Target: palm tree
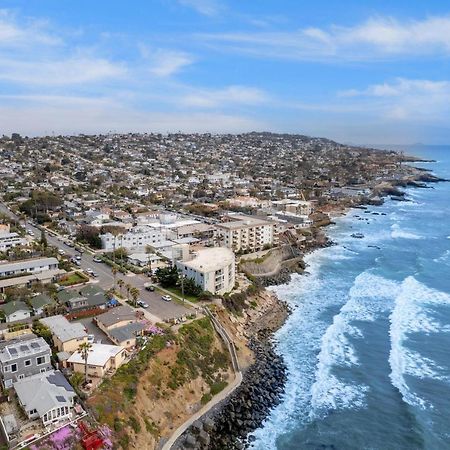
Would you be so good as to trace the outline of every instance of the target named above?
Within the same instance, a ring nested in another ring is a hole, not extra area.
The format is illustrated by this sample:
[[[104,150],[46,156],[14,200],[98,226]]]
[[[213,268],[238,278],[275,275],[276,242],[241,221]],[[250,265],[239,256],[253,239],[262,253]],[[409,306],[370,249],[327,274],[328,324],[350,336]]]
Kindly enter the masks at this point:
[[[138,288],[134,287],[132,289],[131,287],[130,293],[132,297],[133,303],[136,308],[137,305],[137,301],[140,292]]]
[[[145,252],[148,256],[147,265],[148,263],[148,272],[151,276],[152,271],[151,260],[151,255],[153,252],[153,248],[149,245],[148,244],[145,248]]]
[[[129,297],[132,287],[130,284],[127,284],[126,283],[125,288],[127,292],[127,299],[129,302]]]
[[[118,271],[117,270],[114,266],[113,268],[112,266],[111,271],[113,275],[113,279],[114,281],[113,286],[113,290],[117,289],[116,288],[116,276]]]
[[[92,345],[88,342],[84,342],[79,346],[78,351],[78,353],[80,353],[84,361],[85,366],[84,381],[85,385],[87,383],[87,379],[88,361],[89,352],[91,351],[92,347]]]
[[[125,282],[121,279],[120,278],[117,282],[118,287],[119,287],[120,293],[122,296],[122,291],[125,284]]]

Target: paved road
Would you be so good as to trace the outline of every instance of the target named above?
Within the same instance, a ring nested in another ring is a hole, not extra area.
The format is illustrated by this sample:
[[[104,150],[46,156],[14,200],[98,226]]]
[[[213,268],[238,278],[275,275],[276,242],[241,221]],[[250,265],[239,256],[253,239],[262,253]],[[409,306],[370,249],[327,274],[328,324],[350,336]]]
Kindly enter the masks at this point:
[[[179,318],[193,312],[188,307],[189,305],[184,306],[174,301],[168,302],[161,299],[161,295],[156,292],[149,292],[144,289],[144,284],[150,280],[143,275],[136,275],[132,273],[125,275],[118,273],[116,276],[116,281],[121,277],[125,283],[137,287],[140,291],[139,298],[143,300],[150,306],[146,309],[140,308],[148,319],[152,321],[161,321],[175,318]],[[113,287],[114,281],[110,267],[103,263],[95,263],[91,254],[84,252],[81,256],[80,265],[80,269],[85,270],[90,268],[96,272],[98,276],[95,278],[95,282],[104,289],[107,290]],[[47,232],[46,235],[48,243],[53,246],[63,250],[67,256],[71,257],[80,254],[74,247],[69,247],[62,239]],[[22,224],[29,231],[33,232],[36,238],[40,238],[41,230],[27,221],[25,224],[22,220]],[[0,212],[8,215],[15,220],[20,220],[13,212],[8,209],[6,205],[0,202]]]

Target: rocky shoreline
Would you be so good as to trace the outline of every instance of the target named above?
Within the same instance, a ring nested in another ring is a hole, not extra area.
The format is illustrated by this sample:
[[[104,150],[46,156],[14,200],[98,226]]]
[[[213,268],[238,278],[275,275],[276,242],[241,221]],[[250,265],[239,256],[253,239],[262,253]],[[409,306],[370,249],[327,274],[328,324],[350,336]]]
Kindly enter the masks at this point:
[[[244,373],[242,382],[232,395],[217,405],[200,420],[196,421],[179,439],[173,448],[179,450],[241,450],[247,448],[252,440],[251,433],[260,427],[273,408],[281,401],[287,376],[287,371],[282,357],[274,351],[273,333],[283,325],[290,312],[289,305],[275,297],[276,301],[260,311],[259,317],[255,315],[247,317],[246,334],[250,336],[248,346],[254,353],[255,361]],[[403,199],[406,193],[398,187],[408,187],[425,188],[430,183],[449,181],[432,175],[425,169],[417,169],[415,176],[408,179],[380,185],[372,195],[377,194],[372,198],[366,198],[362,201],[351,206],[366,209],[365,205],[381,205],[384,201],[383,197],[389,196]],[[259,278],[263,287],[288,283],[293,273],[304,273],[305,263],[301,259],[289,267],[282,267],[275,275]],[[327,239],[323,242],[316,242],[308,248],[306,254],[319,248],[335,244]],[[348,207],[344,207],[343,214]]]
[[[226,401],[201,420],[195,422],[185,434],[179,446],[174,448],[182,449],[211,450],[241,450],[247,447],[251,440],[248,435],[260,427],[272,408],[280,403],[287,375],[286,368],[282,359],[274,350],[271,337],[271,332],[266,332],[251,340],[249,345],[255,356],[255,362],[245,373],[242,383]]]
[[[287,370],[282,357],[275,352],[273,338],[273,333],[281,327],[290,313],[289,306],[274,295],[266,297],[267,302],[259,311],[255,312],[247,323],[245,334],[251,336],[248,340],[248,345],[254,356],[254,362],[243,373],[243,379],[241,385],[226,399],[210,410],[202,419],[195,422],[178,440],[172,449],[183,450],[187,449],[204,450],[238,450],[246,448],[250,442],[249,434],[260,427],[272,408],[281,402],[287,375]]]

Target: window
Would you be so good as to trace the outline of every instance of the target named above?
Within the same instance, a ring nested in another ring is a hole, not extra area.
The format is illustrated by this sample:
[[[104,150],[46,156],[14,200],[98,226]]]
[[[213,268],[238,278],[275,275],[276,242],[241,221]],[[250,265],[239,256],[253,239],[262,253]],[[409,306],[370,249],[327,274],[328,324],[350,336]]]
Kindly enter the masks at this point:
[[[45,356],[40,356],[36,358],[36,362],[38,366],[39,365],[45,364],[46,360]]]
[[[18,368],[17,370],[17,364],[15,363],[10,366],[11,368],[11,372],[17,372]]]
[[[20,374],[18,377],[19,380],[21,380],[25,378],[25,375],[24,374]]]
[[[25,360],[24,363],[25,367],[31,366],[31,360]]]
[[[29,411],[29,415],[37,414],[37,411],[38,410],[34,409]]]
[[[40,373],[42,373],[46,372],[46,369],[45,368],[41,368],[40,371]]]

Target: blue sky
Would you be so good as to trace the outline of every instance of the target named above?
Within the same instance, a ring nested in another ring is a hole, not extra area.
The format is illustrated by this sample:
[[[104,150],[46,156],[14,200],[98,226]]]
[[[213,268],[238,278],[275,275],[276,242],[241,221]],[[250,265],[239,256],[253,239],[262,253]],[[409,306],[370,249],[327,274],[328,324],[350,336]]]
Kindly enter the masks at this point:
[[[132,131],[237,132],[257,130],[298,133],[329,137],[344,142],[367,144],[450,143],[450,5],[443,1],[379,1],[223,0],[14,0],[2,0],[0,7],[0,133],[20,132],[26,134],[124,132]]]

